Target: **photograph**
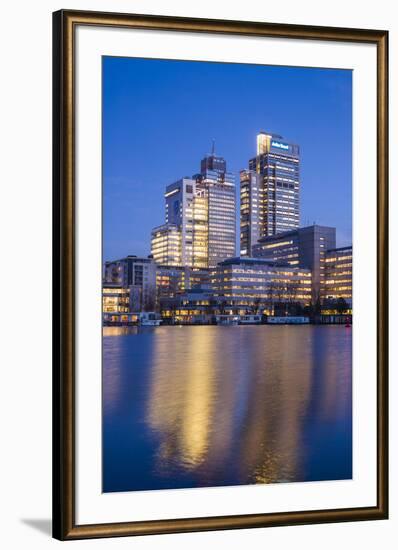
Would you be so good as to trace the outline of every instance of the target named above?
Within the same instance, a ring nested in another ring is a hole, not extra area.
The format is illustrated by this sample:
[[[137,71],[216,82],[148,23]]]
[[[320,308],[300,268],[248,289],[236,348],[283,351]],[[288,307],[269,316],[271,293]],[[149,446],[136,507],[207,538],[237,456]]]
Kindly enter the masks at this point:
[[[389,541],[398,540],[398,492],[389,490],[398,480],[398,400],[394,396],[398,358],[398,253],[398,216],[390,215],[398,198],[398,156],[391,153],[398,138],[398,70],[398,18],[393,18],[392,0],[328,8],[318,0],[244,3],[170,0],[76,2],[64,7],[54,0],[23,1],[4,3],[1,128],[4,132],[4,195],[0,222],[4,222],[3,314],[2,443],[2,546],[7,550],[52,550],[61,542],[78,550],[104,544],[111,550],[190,550],[217,549],[392,550]],[[30,321],[22,336],[21,319]]]
[[[188,489],[265,484],[324,482],[353,479],[352,323],[355,312],[352,305],[353,75],[353,70],[226,62],[102,56],[102,493]]]

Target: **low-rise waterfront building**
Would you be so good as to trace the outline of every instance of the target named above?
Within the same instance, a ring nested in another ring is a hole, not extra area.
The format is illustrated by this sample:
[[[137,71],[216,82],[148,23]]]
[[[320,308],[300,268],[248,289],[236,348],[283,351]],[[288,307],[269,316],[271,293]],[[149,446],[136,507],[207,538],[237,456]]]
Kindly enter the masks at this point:
[[[311,305],[311,270],[263,258],[236,257],[225,260],[219,264],[212,274],[212,285],[215,296],[221,306],[221,313],[225,313],[227,309],[241,314],[245,309],[256,313],[260,311],[267,313],[273,312],[276,305],[284,304],[284,311],[288,312],[297,306],[303,307]]]
[[[352,304],[352,245],[347,247],[335,248],[327,251],[325,257],[325,277],[323,295],[323,300],[325,304],[330,309],[342,309],[345,303],[347,309],[351,310]]]
[[[279,261],[287,262],[290,266],[298,266],[302,268],[310,269],[312,274],[312,302],[315,303],[321,299],[325,278],[325,259],[327,250],[336,248],[336,229],[333,227],[322,226],[314,224],[310,226],[300,228],[275,235],[264,237],[259,240],[258,244],[253,247],[253,255],[256,257],[263,257]]]
[[[119,284],[115,283],[104,283],[102,293],[102,308],[104,313],[128,313],[130,310],[130,289],[126,288]]]
[[[156,267],[156,289],[157,301],[163,297],[170,297],[170,298],[183,293],[188,289],[210,289],[210,275],[209,270],[204,269],[198,270],[187,267],[160,265]]]
[[[256,316],[256,322],[260,322],[259,316],[276,314],[287,315],[298,315],[311,303],[311,270],[279,264],[271,260],[244,257],[227,259],[218,264],[217,268],[211,272],[211,282],[212,290],[196,288],[188,289],[184,292],[177,293],[173,296],[161,295],[159,301],[159,307],[162,318],[167,322],[190,324],[215,322],[227,316],[236,316],[237,323],[253,321],[250,316]]]
[[[163,297],[160,301],[160,313],[163,319],[167,322],[179,324],[210,324],[214,316],[214,297],[212,293],[206,290],[196,289],[171,297]]]
[[[114,283],[126,288],[130,288],[130,304],[133,311],[150,311],[154,309],[156,296],[156,265],[152,257],[139,257],[132,255],[126,257],[118,260],[105,262],[105,268],[104,279],[105,283]]]
[[[127,313],[115,312],[103,312],[103,326],[120,326],[139,325],[139,319],[140,313],[136,312],[131,313],[131,312]]]
[[[156,289],[157,303],[161,298],[168,297],[173,297],[184,292],[186,288],[189,288],[189,276],[190,268],[178,266],[173,266],[161,265],[156,267]]]

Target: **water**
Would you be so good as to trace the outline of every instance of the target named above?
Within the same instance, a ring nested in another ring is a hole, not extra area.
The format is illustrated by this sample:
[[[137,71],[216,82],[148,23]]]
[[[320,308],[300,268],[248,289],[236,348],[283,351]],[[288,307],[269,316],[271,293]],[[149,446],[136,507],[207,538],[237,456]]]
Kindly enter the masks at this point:
[[[198,326],[172,327],[154,328],[104,328],[103,346],[103,491],[109,492],[301,481],[348,479],[352,477],[351,330],[341,326],[242,326],[232,327]]]

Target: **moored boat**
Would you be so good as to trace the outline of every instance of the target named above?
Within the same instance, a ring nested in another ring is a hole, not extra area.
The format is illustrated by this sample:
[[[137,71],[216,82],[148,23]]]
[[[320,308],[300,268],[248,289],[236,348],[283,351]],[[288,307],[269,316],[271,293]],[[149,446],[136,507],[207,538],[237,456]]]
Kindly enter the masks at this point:
[[[216,315],[215,319],[217,325],[228,326],[235,326],[239,324],[239,315]]]
[[[241,315],[239,320],[239,324],[246,325],[261,324],[262,320],[262,316],[259,314],[248,314],[246,315]]]
[[[156,327],[160,325],[162,321],[162,320],[158,314],[154,312],[140,312],[139,317],[139,322],[140,326],[152,327]]]
[[[299,316],[268,316],[267,319],[267,323],[270,324],[279,324],[277,325],[286,324],[295,324],[293,325],[302,324],[308,324],[309,322],[309,317]]]

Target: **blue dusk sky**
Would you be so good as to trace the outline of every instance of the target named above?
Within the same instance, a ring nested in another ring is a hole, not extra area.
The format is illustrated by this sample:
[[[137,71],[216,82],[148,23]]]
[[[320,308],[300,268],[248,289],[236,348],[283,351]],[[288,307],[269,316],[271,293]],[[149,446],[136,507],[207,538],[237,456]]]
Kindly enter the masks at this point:
[[[214,138],[216,154],[226,158],[228,170],[235,173],[239,206],[239,171],[248,167],[248,160],[256,155],[256,134],[261,130],[282,135],[284,139],[300,145],[301,161],[301,226],[315,223],[337,227],[337,246],[351,245],[352,198],[352,71],[341,70],[180,61],[103,57],[103,260],[119,259],[129,254],[146,255],[150,254],[150,232],[153,227],[164,223],[164,186],[186,176],[199,172],[200,161],[210,150]]]

